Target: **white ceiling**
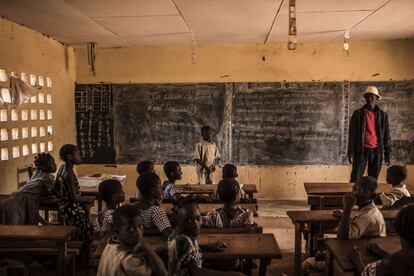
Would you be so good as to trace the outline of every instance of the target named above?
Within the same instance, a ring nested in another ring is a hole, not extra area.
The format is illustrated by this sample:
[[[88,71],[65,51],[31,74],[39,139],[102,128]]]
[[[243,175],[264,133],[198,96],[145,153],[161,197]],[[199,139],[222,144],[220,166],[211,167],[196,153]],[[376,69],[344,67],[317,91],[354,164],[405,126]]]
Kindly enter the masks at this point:
[[[262,44],[267,43],[286,42],[288,29],[288,0],[0,0],[0,15],[15,22],[22,24],[52,37],[66,44],[77,46],[89,41],[97,42],[99,47],[110,47],[144,45],[163,45],[190,44],[193,38],[199,44],[246,43]],[[414,38],[414,0],[297,0],[297,20],[298,42],[332,41],[343,38],[344,30],[350,29],[351,39],[403,39]]]

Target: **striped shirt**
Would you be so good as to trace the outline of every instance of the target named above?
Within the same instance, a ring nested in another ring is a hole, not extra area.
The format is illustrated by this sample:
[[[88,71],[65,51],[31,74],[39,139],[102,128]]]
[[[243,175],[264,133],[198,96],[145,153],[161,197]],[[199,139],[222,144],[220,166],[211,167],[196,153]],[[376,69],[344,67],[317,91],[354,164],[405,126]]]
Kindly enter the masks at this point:
[[[211,212],[206,215],[201,217],[202,226],[206,227],[215,228],[235,228],[246,227],[250,226],[254,224],[254,220],[253,213],[249,210],[238,207],[236,216],[230,219],[223,209],[218,209]]]
[[[111,209],[104,209],[99,213],[97,217],[94,221],[94,230],[98,232],[101,232],[112,231],[113,225],[113,214],[115,210]]]
[[[153,228],[157,229],[161,232],[165,230],[167,228],[171,227],[171,224],[164,209],[159,206],[151,206],[150,208],[143,210],[145,209],[139,209],[142,219],[144,228]]]

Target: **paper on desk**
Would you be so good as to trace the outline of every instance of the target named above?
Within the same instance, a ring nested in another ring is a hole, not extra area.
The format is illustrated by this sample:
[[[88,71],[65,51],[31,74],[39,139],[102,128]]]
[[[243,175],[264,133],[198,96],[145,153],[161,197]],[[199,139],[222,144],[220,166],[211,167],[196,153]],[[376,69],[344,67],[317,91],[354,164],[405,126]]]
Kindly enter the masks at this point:
[[[91,187],[98,187],[100,183],[104,180],[111,179],[117,180],[123,185],[126,179],[126,175],[116,175],[106,174],[102,174],[98,177],[92,175],[88,175],[82,176],[78,178],[80,186]]]

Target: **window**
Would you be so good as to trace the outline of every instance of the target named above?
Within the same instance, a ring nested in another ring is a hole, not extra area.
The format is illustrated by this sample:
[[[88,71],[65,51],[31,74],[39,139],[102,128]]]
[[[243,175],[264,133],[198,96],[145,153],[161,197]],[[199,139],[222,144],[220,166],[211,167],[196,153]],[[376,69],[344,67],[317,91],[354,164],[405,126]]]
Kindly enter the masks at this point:
[[[48,132],[47,130],[49,136],[52,135],[53,135],[53,126],[51,125],[50,124],[47,128]]]
[[[31,137],[37,137],[37,127],[31,127]]]
[[[18,128],[12,128],[12,140],[16,140],[19,139],[19,133]]]
[[[31,109],[31,120],[37,120],[37,110],[33,109]]]
[[[50,88],[52,87],[52,81],[50,77],[47,77],[46,79],[47,87]]]
[[[29,128],[27,127],[23,127],[22,130],[22,138],[24,139],[29,137]]]
[[[37,154],[38,152],[38,148],[37,143],[32,143],[31,147],[32,149],[32,154]]]
[[[52,110],[48,110],[47,113],[47,118],[48,120],[52,120],[53,119],[53,115]]]
[[[52,95],[51,94],[47,94],[47,104],[52,104]]]
[[[32,98],[31,96],[30,102],[32,103],[36,103],[37,101],[37,96],[33,96]]]
[[[46,145],[43,141],[41,144],[40,142],[40,152],[45,152],[46,150]]]
[[[23,145],[22,148],[22,156],[28,156],[30,154],[29,150],[29,146],[27,145]]]
[[[38,76],[38,82],[39,86],[43,87],[45,85],[44,81],[44,77],[42,76]]]
[[[46,136],[46,134],[45,127],[41,126],[39,129],[39,136],[42,137]]]
[[[16,109],[12,109],[11,112],[11,120],[14,121],[18,121],[18,111]]]
[[[1,161],[5,161],[9,159],[8,149],[6,148],[2,148],[1,151]]]
[[[1,109],[0,112],[0,121],[2,122],[6,122],[8,120],[8,116],[7,111],[6,109]]]
[[[20,155],[19,148],[18,146],[14,146],[12,149],[12,154],[13,158],[18,158]]]
[[[11,96],[8,88],[1,88],[1,94],[2,100],[6,103],[11,103]]]
[[[21,120],[23,121],[27,121],[28,119],[28,110],[22,110],[21,113]]]
[[[38,102],[40,103],[44,103],[45,102],[45,98],[44,93],[40,93],[38,94],[39,100]]]
[[[8,139],[8,133],[7,129],[3,128],[5,129],[0,129],[0,141],[7,141]]]
[[[39,109],[39,119],[41,120],[45,120],[45,110],[41,109],[40,111]]]
[[[5,69],[0,69],[0,81],[5,82],[7,81],[7,74]]]
[[[32,74],[30,74],[30,85],[35,86],[36,84],[37,79],[36,75]]]
[[[28,83],[28,77],[26,73],[21,73],[21,80],[22,80],[27,83]]]
[[[54,142],[50,141],[48,143],[48,150],[49,152],[53,151],[53,143]]]

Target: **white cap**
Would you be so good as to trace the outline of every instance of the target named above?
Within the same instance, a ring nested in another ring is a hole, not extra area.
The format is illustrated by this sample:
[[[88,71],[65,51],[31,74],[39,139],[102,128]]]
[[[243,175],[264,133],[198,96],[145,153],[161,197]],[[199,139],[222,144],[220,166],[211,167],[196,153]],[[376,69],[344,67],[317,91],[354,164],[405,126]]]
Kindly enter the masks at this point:
[[[379,93],[378,89],[374,86],[368,86],[366,90],[362,95],[365,96],[367,94],[373,94],[377,96],[379,100],[382,99],[382,96],[379,95]]]

